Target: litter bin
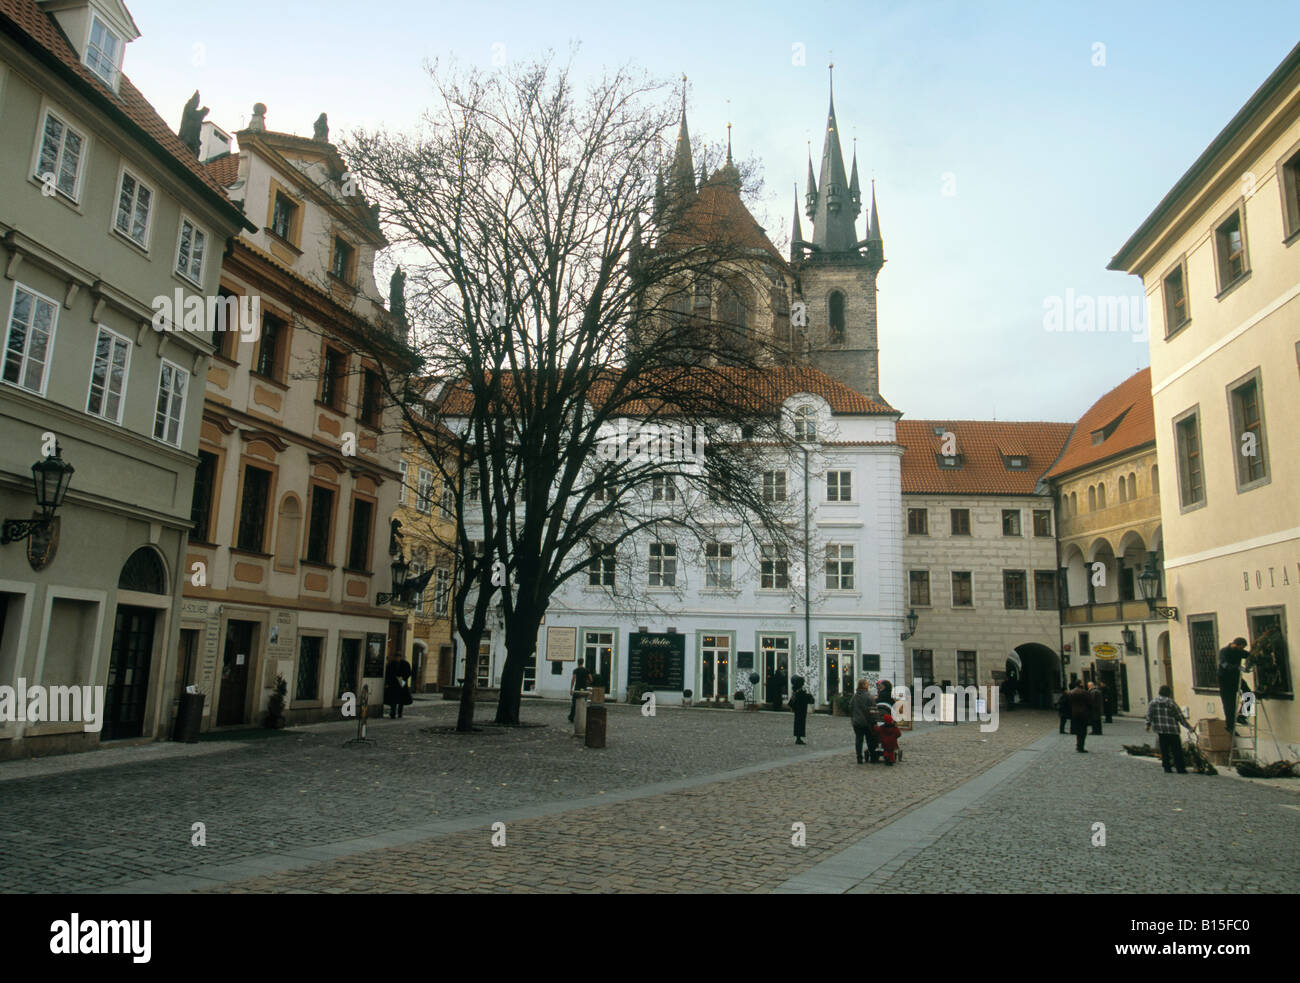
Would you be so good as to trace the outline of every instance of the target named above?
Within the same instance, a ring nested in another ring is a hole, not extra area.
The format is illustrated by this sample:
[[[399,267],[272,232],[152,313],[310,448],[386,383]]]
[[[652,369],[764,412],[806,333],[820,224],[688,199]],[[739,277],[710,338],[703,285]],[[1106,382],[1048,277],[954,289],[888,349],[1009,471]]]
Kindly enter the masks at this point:
[[[603,704],[593,704],[587,708],[587,714],[585,744],[589,748],[604,748],[606,744],[607,707]]]
[[[173,732],[173,741],[192,743],[197,742],[200,729],[205,697],[205,693],[182,693]]]

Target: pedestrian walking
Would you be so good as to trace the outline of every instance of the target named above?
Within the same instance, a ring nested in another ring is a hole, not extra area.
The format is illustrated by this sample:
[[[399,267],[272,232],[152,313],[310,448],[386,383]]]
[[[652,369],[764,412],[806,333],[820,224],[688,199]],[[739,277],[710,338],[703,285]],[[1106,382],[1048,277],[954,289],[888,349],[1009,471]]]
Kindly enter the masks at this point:
[[[579,691],[588,689],[592,676],[591,671],[584,666],[584,659],[579,657],[571,678],[571,706],[568,718],[569,722],[574,722],[576,709],[576,702]]]
[[[1091,714],[1090,719],[1093,735],[1102,736],[1103,696],[1095,681],[1089,681],[1088,686],[1088,693],[1091,703]]]
[[[803,739],[806,734],[806,721],[808,707],[813,704],[814,700],[804,689],[804,681],[802,677],[796,675],[791,677],[792,694],[790,698],[790,705],[794,715],[794,731],[795,743],[801,745],[806,743]]]
[[[1009,712],[1015,710],[1015,697],[1016,683],[1012,678],[1008,677],[1002,683],[1000,687],[1001,694],[1004,699],[1007,711]]]
[[[891,714],[884,714],[880,722],[876,727],[876,735],[880,741],[885,764],[889,767],[893,765],[898,754],[899,748],[898,740],[901,735],[901,731],[895,723]]]
[[[1171,761],[1179,774],[1186,774],[1184,755],[1181,740],[1180,726],[1191,727],[1172,697],[1172,690],[1170,686],[1164,685],[1159,688],[1159,695],[1149,703],[1146,715],[1146,730],[1150,732],[1154,725],[1158,737],[1163,769],[1167,773],[1171,773]]]
[[[395,654],[395,657],[390,659],[386,667],[384,680],[385,684],[384,701],[390,708],[390,715],[393,720],[401,717],[404,706],[413,703],[409,683],[412,673],[411,665],[403,656]]]
[[[772,711],[779,711],[787,691],[787,674],[784,667],[778,667],[772,677],[770,697]]]
[[[1092,711],[1092,699],[1081,681],[1076,681],[1075,687],[1068,694],[1071,713],[1071,732],[1076,738],[1076,750],[1081,753],[1086,753],[1085,743]]]
[[[876,699],[871,695],[869,679],[863,678],[859,680],[851,702],[851,717],[855,738],[855,749],[858,764],[864,763],[863,747],[865,740],[870,761],[874,761],[876,742],[873,731],[875,720]]]
[[[1250,692],[1250,687],[1242,678],[1241,664],[1247,655],[1247,640],[1243,637],[1235,637],[1231,643],[1220,651],[1218,665],[1218,682],[1228,731],[1230,735],[1234,733],[1234,722],[1245,725],[1249,723],[1248,719],[1239,712],[1238,697],[1241,690]]]
[[[1065,689],[1061,693],[1057,702],[1057,706],[1059,717],[1059,734],[1066,734],[1066,727],[1071,715],[1069,690]]]

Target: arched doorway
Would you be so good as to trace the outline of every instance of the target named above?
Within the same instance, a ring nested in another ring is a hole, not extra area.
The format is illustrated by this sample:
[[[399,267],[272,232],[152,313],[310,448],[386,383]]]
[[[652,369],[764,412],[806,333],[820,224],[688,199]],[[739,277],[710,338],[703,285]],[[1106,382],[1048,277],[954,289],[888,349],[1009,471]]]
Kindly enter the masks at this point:
[[[116,610],[111,652],[105,692],[104,721],[100,740],[142,737],[148,701],[149,681],[153,656],[157,609],[120,603]],[[156,595],[167,595],[167,574],[162,558],[154,548],[145,545],[134,551],[124,563],[119,576],[118,589]]]
[[[1009,676],[1013,666],[1018,662],[1016,686],[1020,701],[1024,706],[1043,709],[1051,709],[1053,693],[1060,688],[1061,664],[1058,655],[1047,646],[1037,643],[1026,643],[1017,646],[1007,661]]]

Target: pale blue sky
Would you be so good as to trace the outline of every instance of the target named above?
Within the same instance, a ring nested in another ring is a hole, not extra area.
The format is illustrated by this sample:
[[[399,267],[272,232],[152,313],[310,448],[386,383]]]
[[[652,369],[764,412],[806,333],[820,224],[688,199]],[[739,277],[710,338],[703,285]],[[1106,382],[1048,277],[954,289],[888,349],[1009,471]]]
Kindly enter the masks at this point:
[[[487,3],[483,4],[254,2],[230,0],[218,5],[129,0],[143,37],[128,48],[124,69],[174,127],[188,94],[199,87],[211,121],[233,130],[245,124],[253,102],[267,103],[269,128],[308,135],[318,113],[328,111],[333,138],[354,126],[402,126],[417,117],[429,96],[424,60],[451,58],[490,69],[495,43],[513,60],[581,44],[576,63],[581,73],[634,62],[660,78],[690,77],[688,107],[692,134],[722,140],[729,118],[738,155],[762,159],[768,194],[757,215],[775,239],[788,233],[795,180],[803,187],[809,138],[817,166],[827,101],[827,62],[833,49],[837,117],[844,137],[856,137],[863,178],[875,174],[887,260],[879,280],[881,392],[908,417],[1074,420],[1101,395],[1148,362],[1147,344],[1123,333],[1053,333],[1044,328],[1044,301],[1063,295],[1140,295],[1138,279],[1104,271],[1109,258],[1300,38],[1300,5],[1293,0],[1263,0],[1237,9],[1210,2],[826,3]],[[1093,66],[1095,43],[1104,43],[1104,67]],[[794,65],[793,45],[804,45],[806,65]]]

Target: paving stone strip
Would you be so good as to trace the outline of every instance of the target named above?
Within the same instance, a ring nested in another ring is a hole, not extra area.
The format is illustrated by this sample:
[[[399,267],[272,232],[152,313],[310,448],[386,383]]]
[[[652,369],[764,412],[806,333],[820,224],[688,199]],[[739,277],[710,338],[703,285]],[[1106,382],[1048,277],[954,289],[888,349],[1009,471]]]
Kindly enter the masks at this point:
[[[904,759],[895,767],[856,764],[851,747],[815,754],[798,763],[760,765],[730,777],[690,781],[673,790],[648,787],[609,796],[598,804],[569,803],[564,809],[500,811],[464,818],[434,837],[412,832],[415,842],[356,853],[339,844],[338,858],[302,866],[305,855],[278,858],[286,869],[210,886],[209,891],[237,893],[308,892],[339,893],[368,892],[768,892],[859,839],[988,768],[1040,736],[1054,717],[1024,712],[986,735],[973,725],[938,727],[903,735]],[[492,846],[492,823],[504,823],[505,845]],[[796,822],[804,825],[806,847],[792,845]],[[152,890],[182,889],[177,882]]]

